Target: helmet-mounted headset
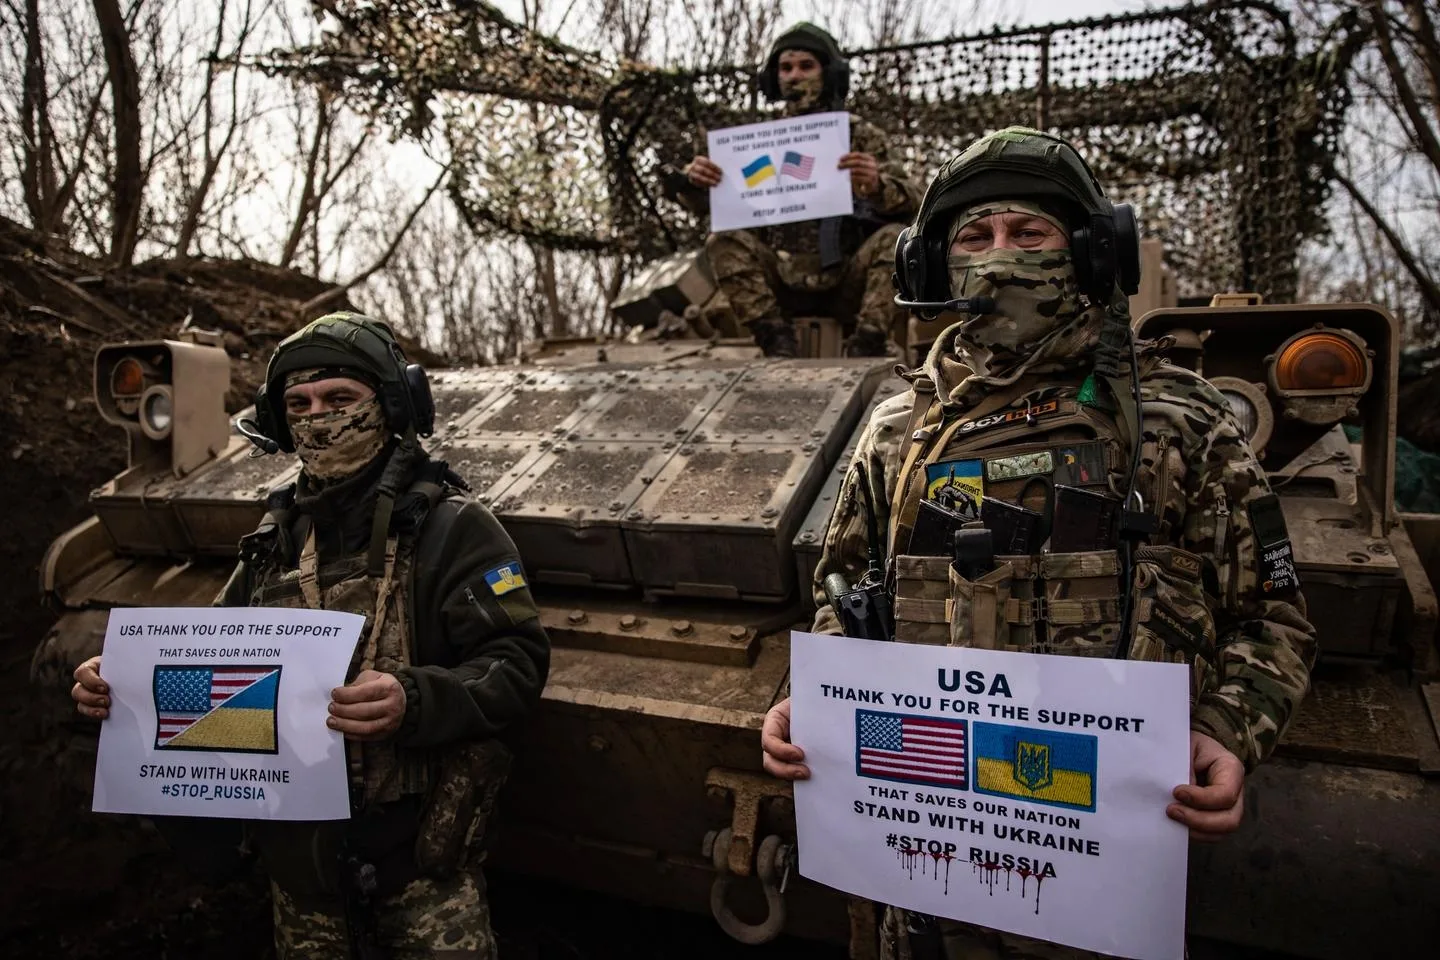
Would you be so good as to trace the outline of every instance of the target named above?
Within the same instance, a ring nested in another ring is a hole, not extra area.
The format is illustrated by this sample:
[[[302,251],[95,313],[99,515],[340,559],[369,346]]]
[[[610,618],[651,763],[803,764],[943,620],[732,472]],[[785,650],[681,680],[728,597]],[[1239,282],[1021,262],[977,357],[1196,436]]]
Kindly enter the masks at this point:
[[[896,304],[915,310],[932,313],[947,309],[984,313],[991,309],[950,299],[947,263],[950,227],[956,215],[986,200],[1026,199],[1038,201],[1060,213],[1066,228],[1080,290],[1092,303],[1109,305],[1117,290],[1128,296],[1137,292],[1140,278],[1138,232],[1132,206],[1109,202],[1090,168],[1069,143],[1058,137],[1025,127],[1011,127],[983,137],[943,166],[926,191],[915,223],[905,228],[897,241],[895,255]]]
[[[402,436],[412,430],[421,437],[433,433],[434,404],[428,379],[421,365],[408,363],[391,328],[384,322],[350,312],[336,312],[317,319],[279,343],[268,364],[265,380],[257,391],[255,423],[241,422],[240,431],[265,452],[294,451],[294,444],[285,414],[284,394],[286,374],[318,367],[352,368],[377,385],[376,392],[389,430]]]

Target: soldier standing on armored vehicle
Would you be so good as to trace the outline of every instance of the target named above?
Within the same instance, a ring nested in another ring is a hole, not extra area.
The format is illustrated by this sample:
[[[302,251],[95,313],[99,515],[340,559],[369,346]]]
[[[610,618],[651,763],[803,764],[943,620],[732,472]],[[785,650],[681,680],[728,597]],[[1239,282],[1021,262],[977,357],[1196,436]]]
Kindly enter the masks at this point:
[[[1191,784],[1178,786],[1166,812],[1199,839],[1220,839],[1241,824],[1244,777],[1270,755],[1306,690],[1316,651],[1277,499],[1222,394],[1200,376],[1159,360],[1154,343],[1135,343],[1129,332],[1127,298],[1139,276],[1133,216],[1128,206],[1111,204],[1081,157],[1063,140],[1023,127],[983,137],[941,169],[895,251],[900,299],[920,311],[971,314],[939,336],[922,368],[909,373],[912,390],[877,407],[859,443],[827,532],[815,582],[838,573],[850,584],[865,573],[873,529],[888,548],[885,582],[870,587],[892,595],[894,640],[1030,652],[1192,663]],[[1095,955],[969,924],[920,917],[887,908],[881,939],[892,957],[908,937],[913,956],[1084,958]],[[761,736],[766,771],[790,779],[808,777],[802,750],[789,742],[789,699],[770,710]],[[959,463],[983,483],[979,522],[926,500],[929,480]],[[818,588],[815,632],[848,633]],[[941,543],[934,557],[917,545]]]
[[[840,158],[839,167],[849,171],[855,200],[854,216],[711,234],[705,248],[712,272],[741,325],[748,328],[766,356],[794,357],[797,348],[795,330],[789,317],[806,314],[829,315],[854,327],[846,348],[853,355],[882,355],[897,313],[892,302],[891,257],[901,226],[915,214],[921,190],[889,156],[884,133],[860,117],[850,114],[851,151]],[[842,109],[849,89],[849,68],[837,43],[825,30],[803,22],[782,34],[772,45],[760,77],[760,90],[771,100],[785,99],[787,117]],[[696,156],[683,170],[692,186],[707,189],[721,183],[722,169],[705,156]]]
[[[536,706],[549,671],[549,647],[512,541],[486,507],[460,494],[464,482],[420,447],[416,436],[429,433],[434,410],[423,370],[407,363],[387,325],[344,312],[320,318],[279,344],[269,364],[250,438],[268,452],[294,449],[304,465],[297,482],[272,496],[261,527],[241,541],[240,560],[216,605],[325,609],[363,614],[368,619],[344,686],[332,691],[329,725],[344,734],[351,773],[352,820],[336,822],[216,821],[161,823],[180,847],[179,830],[204,830],[207,841],[235,850],[243,839],[260,854],[272,882],[277,953],[283,958],[490,958],[496,954],[477,849],[510,762],[512,735]],[[82,716],[106,718],[109,694],[96,656],[77,667],[72,695]]]

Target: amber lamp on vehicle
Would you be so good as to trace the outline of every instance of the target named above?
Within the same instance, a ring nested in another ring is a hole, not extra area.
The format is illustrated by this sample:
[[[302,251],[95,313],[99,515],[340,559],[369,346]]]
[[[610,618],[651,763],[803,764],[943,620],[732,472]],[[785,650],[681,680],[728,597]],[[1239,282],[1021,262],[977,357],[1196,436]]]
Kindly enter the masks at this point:
[[[1350,331],[1318,325],[1295,334],[1285,341],[1276,353],[1267,358],[1270,385],[1286,418],[1318,426],[1333,424],[1346,417],[1357,415],[1357,400],[1369,387],[1373,373],[1373,353],[1362,338]]]
[[[147,377],[144,365],[134,357],[126,357],[115,365],[110,375],[110,392],[118,411],[127,416],[133,416],[139,407],[140,398],[145,389]]]
[[[1281,350],[1275,363],[1276,387],[1281,390],[1323,390],[1362,388],[1369,376],[1369,362],[1362,350],[1349,340],[1334,332],[1306,333],[1297,339],[1293,339]]]

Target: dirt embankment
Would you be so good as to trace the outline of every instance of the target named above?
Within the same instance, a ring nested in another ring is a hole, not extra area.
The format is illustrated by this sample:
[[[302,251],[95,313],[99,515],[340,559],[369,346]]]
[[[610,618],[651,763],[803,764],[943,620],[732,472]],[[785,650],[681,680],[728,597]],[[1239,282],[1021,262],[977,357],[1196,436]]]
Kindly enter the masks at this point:
[[[99,419],[92,398],[92,362],[97,347],[106,342],[176,337],[184,323],[221,332],[233,365],[227,406],[233,411],[249,402],[274,343],[296,328],[298,306],[329,286],[295,271],[250,262],[148,262],[120,275],[81,254],[45,249],[34,234],[0,217],[0,509],[5,519],[0,549],[0,764],[0,902],[6,903],[0,934],[7,956],[252,956],[256,943],[236,944],[203,917],[223,901],[237,926],[265,928],[264,902],[254,881],[220,892],[174,885],[163,846],[138,824],[88,814],[88,798],[75,789],[94,753],[66,730],[45,729],[65,691],[36,689],[28,681],[29,655],[53,619],[38,595],[38,563],[56,535],[86,517],[89,491],[125,467],[123,432]]]

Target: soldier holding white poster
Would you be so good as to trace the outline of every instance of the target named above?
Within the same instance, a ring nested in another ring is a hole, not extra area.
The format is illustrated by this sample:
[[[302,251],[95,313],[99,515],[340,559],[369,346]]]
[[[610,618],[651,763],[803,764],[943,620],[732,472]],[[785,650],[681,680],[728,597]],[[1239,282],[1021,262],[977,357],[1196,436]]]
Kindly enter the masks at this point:
[[[920,366],[905,373],[913,389],[877,405],[857,445],[829,523],[815,577],[815,632],[898,642],[831,641],[823,671],[805,673],[809,638],[796,638],[795,695],[771,708],[761,735],[765,769],[780,777],[825,780],[825,805],[845,797],[853,824],[822,820],[837,834],[798,846],[802,871],[817,867],[846,835],[871,844],[877,824],[895,823],[879,839],[906,869],[905,888],[865,889],[888,904],[880,931],[883,956],[1071,960],[1106,955],[1174,958],[1182,955],[1178,842],[1222,839],[1243,821],[1245,776],[1271,755],[1307,690],[1316,648],[1278,499],[1224,396],[1200,375],[1165,362],[1160,344],[1134,341],[1127,305],[1139,282],[1138,229],[1130,206],[1111,201],[1070,143],[1037,130],[1014,126],[981,138],[942,166],[921,204],[922,215],[897,240],[894,276],[906,308],[949,320]],[[965,884],[984,883],[986,911],[945,886],[958,861]],[[940,891],[909,885],[910,868],[940,871]],[[1022,893],[1048,902],[1014,903],[1015,880]],[[885,876],[878,861],[864,883]],[[1131,912],[1138,896],[1153,912]]]
[[[794,356],[799,348],[793,321],[802,316],[829,316],[849,335],[844,348],[848,355],[884,355],[893,329],[905,319],[893,303],[893,250],[901,225],[916,212],[921,191],[889,148],[886,132],[845,108],[849,87],[849,64],[835,39],[814,24],[800,23],[784,31],[773,43],[757,80],[765,99],[784,103],[783,119],[710,132],[682,172],[679,201],[700,213],[709,208],[711,232],[705,243],[706,259],[737,325],[751,334],[767,356]]]
[[[121,726],[105,734],[107,747],[119,736],[153,757],[132,770],[104,768],[96,802],[111,809],[132,809],[176,794],[214,819],[178,824],[189,832],[171,845],[214,863],[257,852],[273,885],[276,954],[282,959],[326,960],[379,955],[492,957],[496,951],[479,859],[522,724],[536,705],[548,673],[550,647],[513,542],[487,507],[465,495],[466,482],[419,444],[433,430],[434,404],[424,369],[409,362],[388,324],[346,311],[316,319],[277,345],[255,402],[256,420],[241,422],[242,432],[267,455],[294,451],[303,467],[295,483],[272,494],[257,530],[240,540],[237,565],[210,612],[144,622],[138,614],[116,614],[116,627],[143,626],[142,634],[108,635],[104,654],[77,667],[72,694],[82,715]],[[276,640],[292,626],[337,627],[341,613],[365,625],[300,638],[330,650],[308,652],[249,631],[249,624],[273,624]],[[289,783],[311,764],[322,766],[313,806]],[[190,747],[194,764],[171,758]],[[162,833],[178,826],[172,818],[160,819]]]

